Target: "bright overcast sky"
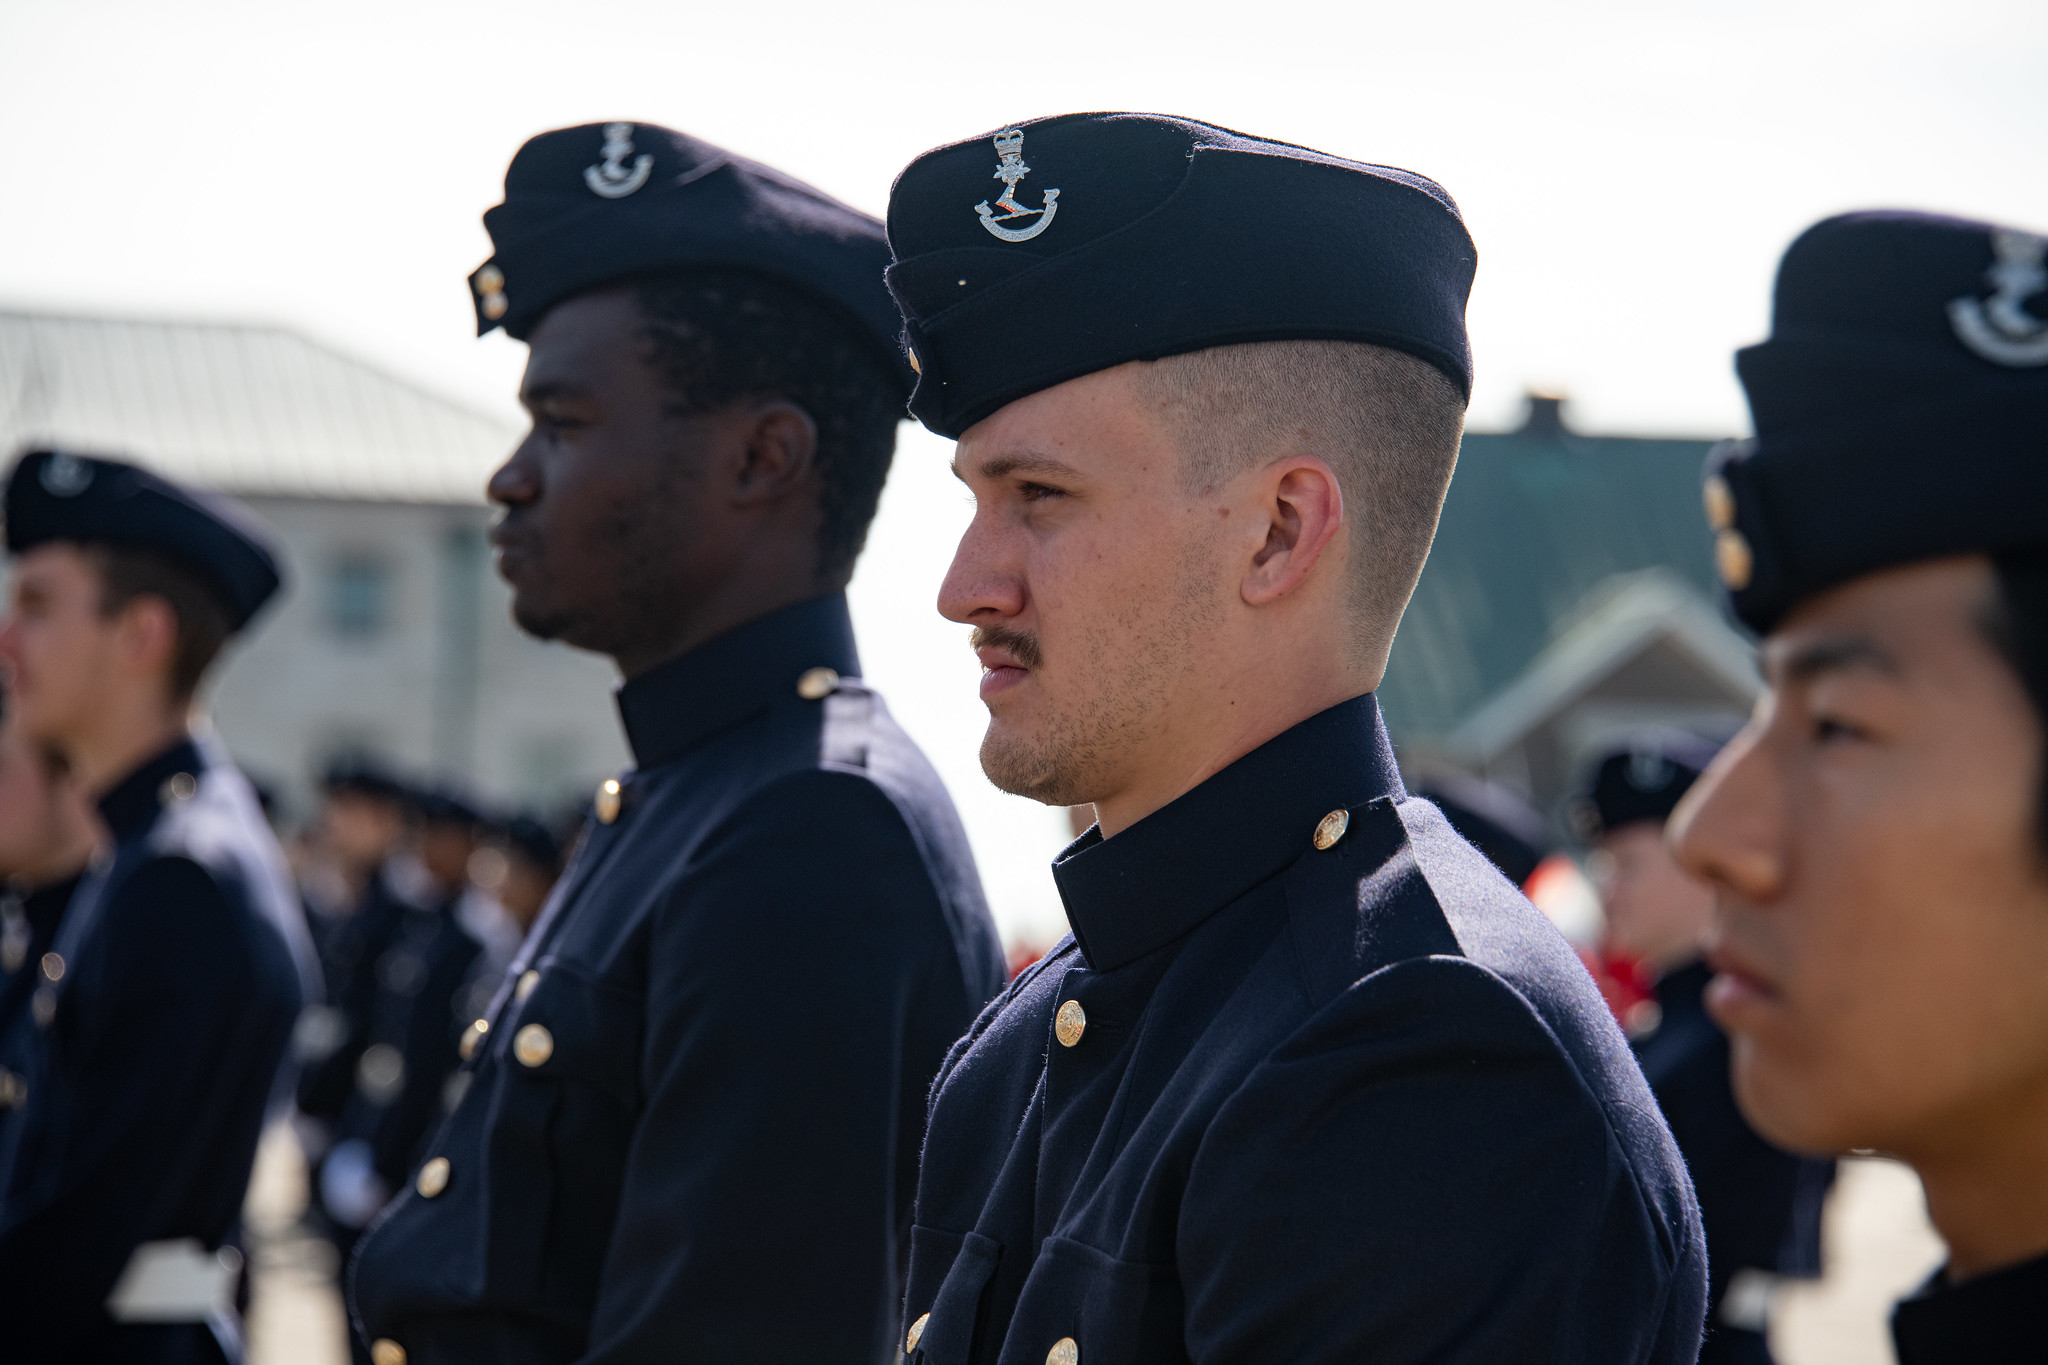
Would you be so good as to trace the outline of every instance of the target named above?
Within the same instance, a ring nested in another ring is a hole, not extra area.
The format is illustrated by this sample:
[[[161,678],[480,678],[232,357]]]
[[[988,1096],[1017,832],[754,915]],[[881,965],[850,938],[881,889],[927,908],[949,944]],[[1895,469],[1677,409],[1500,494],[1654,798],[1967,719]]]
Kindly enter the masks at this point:
[[[464,277],[489,251],[478,215],[498,198],[504,165],[526,136],[555,125],[617,119],[667,123],[786,169],[879,214],[896,170],[925,148],[1039,114],[1115,107],[1177,113],[1435,176],[1458,198],[1480,253],[1470,317],[1477,367],[1474,426],[1511,425],[1525,385],[1565,391],[1589,430],[1729,434],[1746,425],[1728,355],[1764,332],[1773,262],[1799,228],[1840,209],[1891,204],[1986,216],[2048,231],[2048,3],[2038,0],[1481,3],[1128,3],[1122,0],[967,3],[388,3],[0,0],[0,305],[280,321],[508,418],[524,349],[500,336],[477,342]],[[871,665],[959,789],[998,904],[1045,904],[1050,820],[974,785],[972,660],[926,608],[964,508],[936,473],[942,443],[910,438],[856,596]]]

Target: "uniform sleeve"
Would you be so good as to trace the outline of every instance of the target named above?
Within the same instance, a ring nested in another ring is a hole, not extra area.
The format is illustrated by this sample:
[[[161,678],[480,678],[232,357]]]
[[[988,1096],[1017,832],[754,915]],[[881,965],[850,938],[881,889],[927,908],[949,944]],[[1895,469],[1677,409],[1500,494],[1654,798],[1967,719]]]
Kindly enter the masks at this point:
[[[589,1361],[653,1360],[687,1342],[693,1357],[816,1365],[890,1358],[909,1203],[928,1080],[972,1013],[933,885],[907,825],[884,793],[862,777],[819,770],[778,782],[733,817],[666,902],[652,940],[643,1066],[647,1100],[632,1148],[590,1335]]]
[[[215,1236],[229,1232],[249,1173],[261,1119],[289,1032],[292,1010],[260,986],[246,939],[224,894],[207,873],[185,859],[159,859],[141,866],[106,905],[93,961],[75,964],[94,1007],[59,1015],[67,1093],[45,1110],[31,1171],[18,1173],[0,1225],[0,1302],[11,1305],[8,1359],[23,1365],[66,1357],[101,1316],[103,1305],[136,1245],[168,1235],[190,1235],[197,1211],[216,1205],[230,1212]]]
[[[1191,1169],[1179,1239],[1190,1356],[1202,1365],[1450,1362],[1692,1360],[1698,1346],[1698,1311],[1666,1312],[1701,1274],[1696,1225],[1673,1232],[1651,1213],[1624,1145],[1633,1114],[1612,1122],[1541,1019],[1505,981],[1465,959],[1438,957],[1398,963],[1351,988],[1259,1069],[1221,1111]]]

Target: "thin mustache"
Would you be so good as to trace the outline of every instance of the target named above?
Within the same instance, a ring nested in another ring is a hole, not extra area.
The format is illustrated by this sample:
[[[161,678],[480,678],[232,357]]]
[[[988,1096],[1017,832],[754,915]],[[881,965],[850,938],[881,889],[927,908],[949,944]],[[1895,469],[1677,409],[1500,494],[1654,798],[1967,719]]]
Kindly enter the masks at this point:
[[[976,626],[970,635],[970,647],[976,650],[991,648],[1006,650],[1027,668],[1035,669],[1042,665],[1042,656],[1034,636],[1023,631],[1001,626]]]

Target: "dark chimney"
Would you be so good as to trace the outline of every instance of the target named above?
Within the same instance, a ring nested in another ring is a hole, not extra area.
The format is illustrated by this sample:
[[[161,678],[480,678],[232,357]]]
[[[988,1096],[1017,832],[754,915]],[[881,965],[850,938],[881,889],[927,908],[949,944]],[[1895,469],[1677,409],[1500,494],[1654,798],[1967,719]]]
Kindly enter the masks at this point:
[[[1519,434],[1546,439],[1558,439],[1571,434],[1562,417],[1562,405],[1565,400],[1561,395],[1548,394],[1532,390],[1528,394],[1528,413]]]

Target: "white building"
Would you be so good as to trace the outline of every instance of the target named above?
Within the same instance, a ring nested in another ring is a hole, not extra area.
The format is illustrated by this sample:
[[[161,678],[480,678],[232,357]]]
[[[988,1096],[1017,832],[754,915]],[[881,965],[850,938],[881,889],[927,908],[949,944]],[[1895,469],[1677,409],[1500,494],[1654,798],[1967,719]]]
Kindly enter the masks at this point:
[[[491,568],[482,485],[519,435],[506,425],[279,328],[101,319],[0,310],[0,461],[39,443],[128,458],[176,479],[236,495],[275,531],[286,559],[287,585],[218,669],[207,704],[224,739],[252,776],[277,788],[291,813],[305,813],[317,775],[334,758],[371,755],[415,777],[451,780],[490,801],[550,810],[583,796],[627,761],[610,700],[610,663],[523,636],[509,620],[508,593]]]

